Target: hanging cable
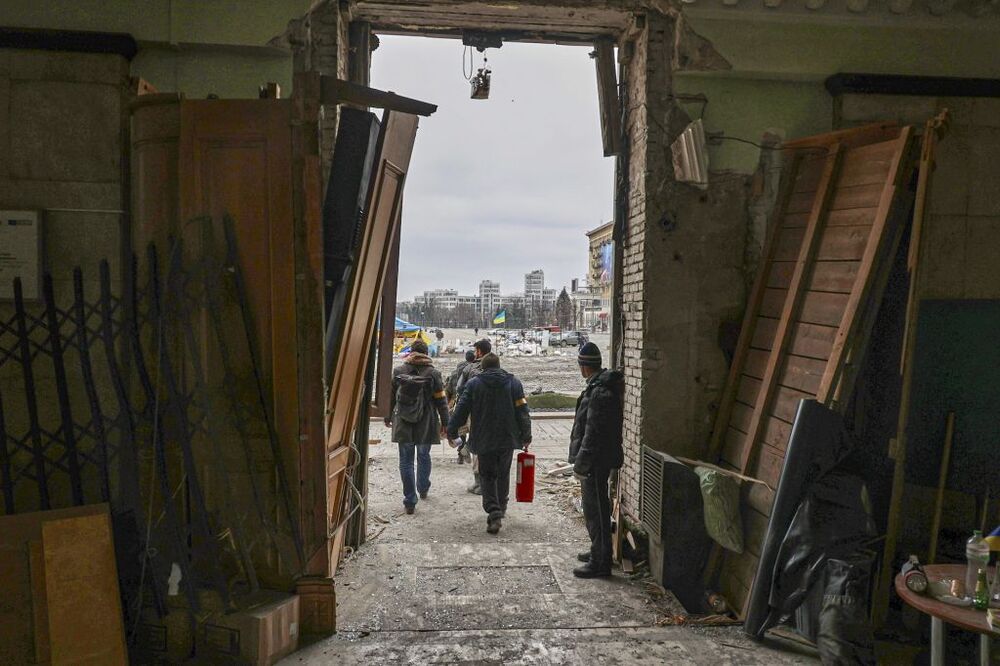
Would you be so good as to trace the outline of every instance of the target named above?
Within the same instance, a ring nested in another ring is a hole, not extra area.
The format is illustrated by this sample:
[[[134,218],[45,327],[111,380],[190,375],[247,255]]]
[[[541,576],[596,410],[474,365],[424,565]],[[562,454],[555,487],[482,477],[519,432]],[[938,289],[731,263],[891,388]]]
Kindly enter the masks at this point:
[[[471,81],[474,73],[474,57],[470,46],[465,46],[463,50],[462,60],[463,74],[466,81]]]

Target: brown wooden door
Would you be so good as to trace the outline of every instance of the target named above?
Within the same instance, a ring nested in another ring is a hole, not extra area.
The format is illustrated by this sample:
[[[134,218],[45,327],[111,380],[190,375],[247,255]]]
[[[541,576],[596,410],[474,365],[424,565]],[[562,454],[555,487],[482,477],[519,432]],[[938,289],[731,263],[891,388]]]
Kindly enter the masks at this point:
[[[179,227],[190,257],[196,258],[206,227],[215,234],[214,247],[225,248],[222,219],[231,218],[252,324],[254,346],[269,411],[277,436],[289,488],[280,489],[273,467],[258,459],[256,468],[247,471],[245,460],[237,455],[243,446],[236,438],[223,447],[232,460],[216,461],[205,469],[206,494],[210,505],[217,504],[228,490],[224,484],[238,483],[240,488],[249,487],[247,479],[235,474],[253,474],[264,491],[269,513],[286,534],[293,529],[287,522],[299,518],[286,515],[282,495],[289,492],[295,499],[299,485],[299,398],[297,384],[296,314],[293,179],[292,102],[279,100],[202,100],[181,102],[179,154],[180,194]],[[299,573],[302,564],[285,548],[260,553],[256,563],[264,581],[282,582]],[[211,331],[206,312],[197,335],[202,336],[205,380],[208,386],[219,386],[226,378],[211,341]],[[242,380],[240,392],[248,400],[257,400],[252,388],[251,357],[244,355],[236,371]],[[232,331],[243,330],[239,305],[228,296],[221,317]],[[254,436],[264,448],[267,435],[261,424],[255,424]],[[210,227],[189,222],[204,215],[213,219]],[[255,534],[258,547],[269,548],[268,541]]]
[[[337,565],[346,522],[343,510],[350,456],[350,441],[363,395],[362,384],[376,322],[379,303],[391,259],[392,250],[398,234],[402,193],[419,119],[412,115],[387,111],[383,118],[376,155],[368,209],[350,295],[345,309],[330,389],[326,430],[326,441],[331,575]]]

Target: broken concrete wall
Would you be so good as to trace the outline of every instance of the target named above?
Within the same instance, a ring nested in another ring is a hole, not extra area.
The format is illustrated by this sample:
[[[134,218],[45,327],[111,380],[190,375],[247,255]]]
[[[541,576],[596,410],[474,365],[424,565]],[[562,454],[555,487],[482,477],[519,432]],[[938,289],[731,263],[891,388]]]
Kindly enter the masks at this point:
[[[624,261],[622,286],[626,382],[625,463],[621,473],[624,512],[637,520],[642,445],[676,455],[702,457],[712,426],[715,405],[728,369],[717,339],[721,322],[740,315],[745,297],[743,262],[747,225],[746,200],[747,178],[739,174],[714,174],[707,192],[674,181],[670,145],[690,119],[672,98],[674,77],[671,68],[674,19],[654,12],[641,19],[634,46],[626,50],[625,80],[628,114],[626,129],[630,144],[628,220],[623,246]]]

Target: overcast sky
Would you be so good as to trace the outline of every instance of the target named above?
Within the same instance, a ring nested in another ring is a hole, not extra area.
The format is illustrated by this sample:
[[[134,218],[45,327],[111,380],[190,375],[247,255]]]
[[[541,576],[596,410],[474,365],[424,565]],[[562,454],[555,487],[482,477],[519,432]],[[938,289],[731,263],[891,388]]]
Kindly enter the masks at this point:
[[[602,156],[594,63],[588,56],[590,48],[512,43],[486,51],[494,76],[489,100],[472,100],[462,70],[463,47],[460,40],[383,36],[373,56],[372,86],[438,104],[439,110],[431,117],[421,119],[404,195],[399,300],[409,300],[426,289],[455,288],[462,294],[477,294],[480,279],[499,280],[503,294],[522,292],[524,274],[539,267],[545,271],[546,287],[568,288],[572,277],[585,277],[587,260],[587,231],[612,218],[614,160]],[[473,50],[476,69],[483,56]]]

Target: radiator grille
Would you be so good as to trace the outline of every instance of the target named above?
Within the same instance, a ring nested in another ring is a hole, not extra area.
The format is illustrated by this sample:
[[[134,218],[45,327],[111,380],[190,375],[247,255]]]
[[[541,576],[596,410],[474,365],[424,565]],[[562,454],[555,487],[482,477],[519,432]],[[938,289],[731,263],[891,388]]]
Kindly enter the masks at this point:
[[[640,518],[647,532],[658,540],[662,539],[663,483],[663,474],[664,460],[661,454],[647,447],[643,447],[640,482]]]

